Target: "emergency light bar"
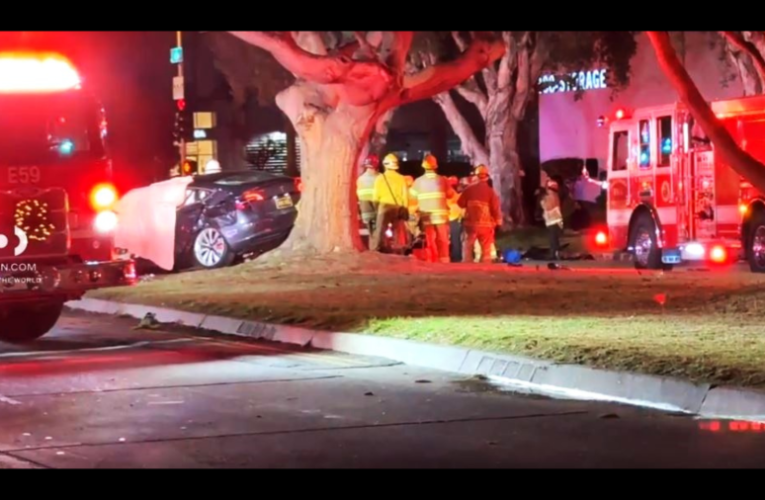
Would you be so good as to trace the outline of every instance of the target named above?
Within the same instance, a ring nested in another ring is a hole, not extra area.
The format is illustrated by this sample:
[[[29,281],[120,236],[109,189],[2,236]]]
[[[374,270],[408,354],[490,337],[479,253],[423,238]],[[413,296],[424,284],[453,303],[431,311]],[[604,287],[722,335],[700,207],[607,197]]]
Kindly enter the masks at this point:
[[[0,53],[0,93],[31,93],[63,91],[79,88],[81,84],[80,76],[69,60],[61,55],[53,53]]]

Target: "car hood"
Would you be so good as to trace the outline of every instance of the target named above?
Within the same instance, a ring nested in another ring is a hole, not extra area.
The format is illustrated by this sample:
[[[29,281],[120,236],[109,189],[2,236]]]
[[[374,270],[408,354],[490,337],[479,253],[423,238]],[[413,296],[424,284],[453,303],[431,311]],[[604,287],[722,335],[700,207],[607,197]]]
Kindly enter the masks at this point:
[[[134,255],[151,261],[162,269],[172,270],[174,266],[175,252],[176,210],[185,202],[186,188],[193,181],[192,177],[177,177],[172,179],[129,191],[119,202],[116,208],[119,219],[118,227],[115,233],[115,247],[123,249]]]

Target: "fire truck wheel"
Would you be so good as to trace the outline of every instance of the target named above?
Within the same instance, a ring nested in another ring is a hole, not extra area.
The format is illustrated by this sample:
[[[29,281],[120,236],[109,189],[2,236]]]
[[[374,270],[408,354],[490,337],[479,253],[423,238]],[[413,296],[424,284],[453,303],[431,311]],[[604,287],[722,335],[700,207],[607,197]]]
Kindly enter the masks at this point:
[[[748,239],[747,252],[747,259],[749,263],[751,272],[758,273],[765,273],[765,212],[757,210],[752,216],[751,223],[751,231]]]
[[[633,227],[630,237],[630,245],[633,249],[633,261],[636,269],[652,269],[656,270],[665,268],[661,261],[661,251],[657,244],[656,237],[656,229],[654,221],[649,215],[644,213],[638,216]]]
[[[193,264],[206,269],[214,269],[228,266],[232,264],[236,256],[232,251],[227,242],[219,230],[214,227],[206,227],[199,232],[195,238],[192,250]]]
[[[0,335],[0,341],[11,343],[25,343],[33,341],[48,333],[55,325],[59,319],[63,309],[63,302],[47,302],[33,305],[10,305],[0,308],[0,320],[3,325]]]

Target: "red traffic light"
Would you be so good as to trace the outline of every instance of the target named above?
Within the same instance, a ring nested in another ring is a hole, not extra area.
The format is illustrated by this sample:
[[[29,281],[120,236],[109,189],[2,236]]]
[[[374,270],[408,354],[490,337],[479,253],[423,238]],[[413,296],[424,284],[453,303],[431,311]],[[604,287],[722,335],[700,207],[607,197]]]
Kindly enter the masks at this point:
[[[183,111],[185,109],[186,105],[185,99],[180,99],[176,101],[177,107],[179,111]]]

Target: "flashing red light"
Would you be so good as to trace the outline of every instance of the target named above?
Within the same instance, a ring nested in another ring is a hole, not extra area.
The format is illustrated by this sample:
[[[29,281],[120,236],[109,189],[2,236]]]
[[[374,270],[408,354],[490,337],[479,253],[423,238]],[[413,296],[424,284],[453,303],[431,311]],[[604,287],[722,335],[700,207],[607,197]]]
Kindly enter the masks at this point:
[[[99,184],[92,189],[90,198],[92,207],[98,211],[111,208],[118,199],[118,194],[114,186],[110,184]]]
[[[600,231],[596,234],[595,241],[596,245],[600,247],[602,247],[606,246],[608,242],[608,238],[606,233],[604,231]]]
[[[301,178],[295,178],[295,188],[296,188],[298,192],[302,192],[303,187],[303,183]]]
[[[710,260],[715,263],[720,264],[727,262],[727,251],[723,246],[717,245],[710,250]]]
[[[183,111],[185,109],[186,105],[185,99],[180,99],[176,101],[177,107],[179,111]]]
[[[625,116],[625,112],[623,109],[619,109],[615,112],[615,116],[617,120],[620,120],[624,118]]]
[[[184,163],[182,167],[183,175],[190,175],[192,172],[193,168],[191,162],[188,161],[184,162]]]
[[[0,54],[0,92],[7,93],[26,93],[63,91],[80,88],[81,83],[80,76],[70,61],[62,55],[54,53],[18,53],[6,52]]]

